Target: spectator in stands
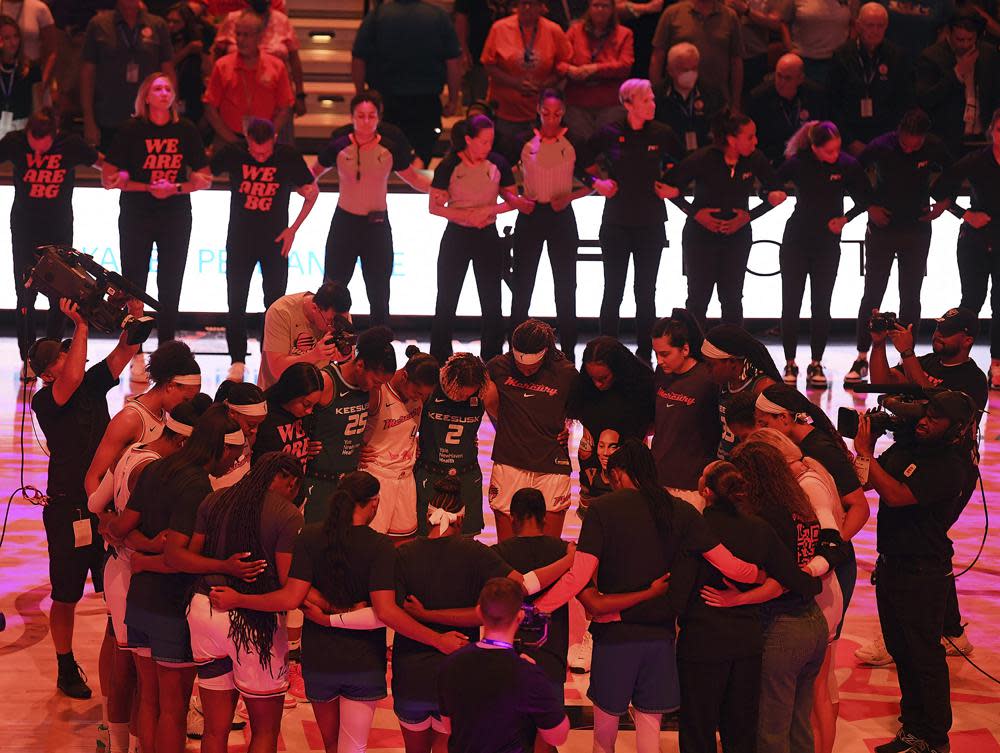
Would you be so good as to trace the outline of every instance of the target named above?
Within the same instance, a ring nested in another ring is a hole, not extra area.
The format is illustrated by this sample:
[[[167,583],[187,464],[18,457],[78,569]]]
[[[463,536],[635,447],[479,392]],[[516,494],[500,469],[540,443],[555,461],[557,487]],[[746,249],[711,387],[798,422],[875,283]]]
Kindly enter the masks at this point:
[[[948,29],[943,38],[923,51],[916,65],[916,93],[918,105],[926,111],[931,119],[933,132],[940,137],[953,155],[959,155],[969,147],[977,147],[985,144],[984,129],[989,123],[990,115],[1000,102],[1000,75],[997,48],[980,40],[984,24],[978,16],[956,14],[949,22]]]
[[[848,40],[852,20],[857,8],[857,0],[791,0],[783,5],[782,22],[782,38],[786,48],[797,53],[804,60],[806,77],[822,86],[826,84],[834,52]]]
[[[633,32],[618,22],[613,0],[591,0],[584,17],[572,23],[567,34],[572,52],[569,60],[559,64],[558,72],[567,78],[565,87],[566,109],[565,123],[576,137],[585,141],[606,124],[621,119],[625,113],[618,100],[618,89],[631,72],[634,61]]]
[[[710,132],[711,124],[715,117],[724,107],[725,98],[721,91],[698,80],[700,55],[693,43],[681,42],[670,48],[667,55],[666,77],[663,88],[657,100],[656,119],[669,125],[684,144],[686,154],[711,143]]]
[[[247,0],[206,0],[206,10],[209,16],[219,16],[244,9],[249,6]],[[270,0],[270,6],[272,10],[282,13],[286,13],[286,4],[285,0]]]
[[[454,24],[461,51],[462,67],[465,75],[464,86],[467,102],[472,102],[485,100],[488,88],[488,78],[481,57],[487,36],[494,23],[508,15],[508,3],[503,0],[496,2],[487,2],[483,0],[455,0],[454,9]]]
[[[771,69],[768,52],[772,38],[781,31],[782,22],[779,10],[781,6],[779,0],[726,0],[727,5],[736,12],[740,19],[743,48],[742,54],[744,71],[742,92],[744,101],[749,93],[764,80]]]
[[[263,19],[251,10],[245,10],[236,25],[237,50],[217,60],[211,74],[205,96],[206,116],[216,133],[216,142],[237,143],[243,139],[244,124],[250,118],[264,118],[274,123],[276,131],[280,134],[288,121],[294,101],[286,69],[279,58],[261,50],[260,45],[263,33]]]
[[[894,0],[878,0],[888,11],[890,20],[887,38],[903,51],[911,65],[915,65],[922,51],[936,42],[940,31],[946,24],[955,4],[947,0],[909,0],[905,3]]]
[[[59,36],[51,11],[43,0],[16,0],[12,2],[8,0],[0,4],[0,12],[15,18],[21,33],[23,54],[28,63],[40,63],[46,82],[51,77]]]
[[[650,62],[649,77],[655,89],[659,88],[664,76],[667,51],[678,42],[688,42],[694,44],[701,54],[699,78],[705,85],[715,87],[723,92],[732,109],[739,109],[743,83],[742,39],[739,19],[734,11],[717,0],[683,0],[667,7],[660,19],[653,41],[653,50]]]
[[[205,67],[204,43],[198,18],[187,2],[179,2],[172,6],[165,16],[170,33],[173,46],[173,61],[177,78],[179,112],[197,125],[204,115],[204,105],[202,101],[204,91]]]
[[[496,101],[496,142],[494,148],[512,164],[516,163],[521,145],[530,138],[532,127],[536,119],[537,98],[542,90],[556,85],[560,77],[556,66],[569,60],[573,52],[567,37],[557,24],[543,17],[544,5],[543,0],[517,0],[515,14],[495,22],[488,35],[481,58],[489,76],[489,99]]]
[[[140,83],[153,73],[160,71],[175,79],[169,30],[164,20],[143,9],[139,0],[117,0],[115,9],[101,12],[94,16],[87,25],[80,76],[80,94],[84,123],[84,138],[92,145],[100,145],[103,152],[108,149],[117,131],[133,115],[133,107]]]
[[[41,104],[37,85],[41,83],[42,78],[40,66],[27,60],[24,55],[21,34],[16,20],[10,16],[0,15],[0,138],[10,132],[23,129],[26,125],[28,118]]]
[[[443,9],[423,0],[398,0],[378,5],[362,22],[352,49],[352,76],[357,94],[364,91],[366,83],[382,95],[385,121],[397,126],[405,135],[425,167],[430,161],[441,130],[441,114],[454,115],[460,105],[461,93],[461,49],[450,18]],[[448,104],[442,110],[441,91],[447,82]]]
[[[814,83],[806,79],[803,59],[796,54],[788,53],[779,58],[772,80],[765,81],[751,93],[747,111],[757,124],[759,148],[775,165],[783,159],[783,152],[788,139],[808,120],[823,120],[826,116],[826,102],[822,89]]]
[[[307,112],[303,70],[297,38],[293,27],[287,15],[270,0],[247,0],[245,4],[263,19],[263,33],[260,44],[262,51],[277,57],[285,64],[294,87],[295,97],[294,116],[302,116]],[[213,48],[216,59],[236,49],[236,26],[242,11],[234,11],[227,16],[220,26]],[[279,130],[279,142],[290,143],[293,139],[293,119],[289,117],[283,130]]]
[[[835,52],[828,80],[828,98],[832,118],[840,129],[845,149],[854,156],[859,155],[871,139],[894,128],[912,101],[912,68],[902,50],[885,38],[890,16],[883,6],[876,2],[869,2],[861,7],[856,23],[858,37],[847,41]]]
[[[616,0],[616,9],[623,24],[633,32],[635,59],[631,75],[632,78],[644,78],[648,76],[653,38],[662,12],[665,5],[664,0],[648,0],[648,2],[633,2],[629,0]]]

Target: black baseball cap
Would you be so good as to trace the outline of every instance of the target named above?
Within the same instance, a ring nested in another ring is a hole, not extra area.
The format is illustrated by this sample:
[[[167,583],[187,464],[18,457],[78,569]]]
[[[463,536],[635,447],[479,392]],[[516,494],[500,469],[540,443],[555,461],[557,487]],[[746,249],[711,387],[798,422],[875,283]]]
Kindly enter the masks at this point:
[[[969,309],[960,307],[950,309],[942,316],[936,319],[938,331],[943,335],[948,336],[963,332],[975,338],[978,334],[979,323],[977,314]]]
[[[52,338],[41,338],[31,345],[27,355],[28,364],[35,373],[40,375],[57,360],[60,353],[68,351],[72,340],[68,339],[62,341]]]

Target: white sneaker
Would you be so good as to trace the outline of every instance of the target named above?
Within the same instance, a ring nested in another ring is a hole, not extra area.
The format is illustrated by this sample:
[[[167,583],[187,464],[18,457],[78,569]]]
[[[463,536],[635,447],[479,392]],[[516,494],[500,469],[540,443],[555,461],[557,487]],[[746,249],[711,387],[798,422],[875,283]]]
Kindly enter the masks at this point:
[[[204,731],[204,717],[200,710],[192,703],[187,715],[186,724],[186,734],[188,738],[199,740],[202,738]]]
[[[883,638],[880,634],[871,641],[855,650],[855,656],[861,663],[872,666],[885,666],[894,662],[886,647]]]
[[[146,369],[145,359],[143,353],[137,353],[133,358],[131,362],[130,375],[131,382],[138,383],[148,383],[149,379]]]
[[[992,360],[989,371],[989,385],[991,390],[1000,390],[1000,360]]]
[[[570,647],[568,664],[571,672],[578,674],[590,673],[593,647],[593,639],[588,629],[584,634],[581,642]]]
[[[245,364],[241,362],[235,362],[230,366],[226,376],[226,380],[239,383],[244,382]]]
[[[967,630],[961,636],[953,637],[947,636],[942,638],[942,643],[945,649],[946,655],[951,656],[972,655],[974,647],[968,638]]]

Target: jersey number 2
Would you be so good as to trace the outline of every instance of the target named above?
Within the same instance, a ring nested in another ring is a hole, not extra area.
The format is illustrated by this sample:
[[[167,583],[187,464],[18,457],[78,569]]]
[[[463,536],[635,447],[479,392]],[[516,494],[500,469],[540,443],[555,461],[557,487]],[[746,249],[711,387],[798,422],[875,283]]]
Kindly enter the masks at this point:
[[[445,439],[445,444],[454,445],[460,444],[464,429],[464,426],[460,424],[449,424]]]

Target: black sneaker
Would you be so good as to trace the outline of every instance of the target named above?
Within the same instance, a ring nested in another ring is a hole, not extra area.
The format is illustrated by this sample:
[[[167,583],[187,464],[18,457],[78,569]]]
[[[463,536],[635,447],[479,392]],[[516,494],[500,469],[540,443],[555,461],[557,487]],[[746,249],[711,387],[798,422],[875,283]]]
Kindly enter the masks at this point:
[[[822,365],[815,363],[811,363],[807,368],[807,373],[806,384],[808,388],[814,389],[825,390],[828,384]]]
[[[905,732],[901,727],[892,741],[874,747],[874,753],[901,753],[912,749],[912,743],[920,742],[918,738]]]
[[[784,383],[791,386],[795,386],[799,373],[799,369],[797,365],[789,363],[788,362],[784,368],[783,379]]]
[[[92,698],[92,692],[86,682],[86,677],[79,665],[74,662],[73,667],[62,672],[60,672],[57,678],[57,687],[62,693],[71,698],[83,700]]]
[[[862,358],[858,358],[853,363],[850,371],[844,376],[844,384],[847,386],[858,383],[867,377],[869,372],[868,361]]]

